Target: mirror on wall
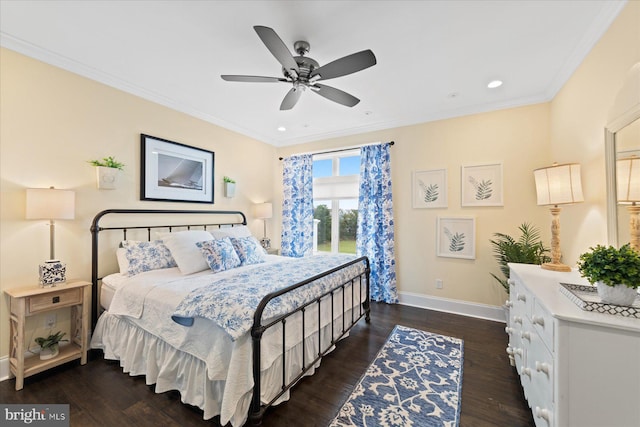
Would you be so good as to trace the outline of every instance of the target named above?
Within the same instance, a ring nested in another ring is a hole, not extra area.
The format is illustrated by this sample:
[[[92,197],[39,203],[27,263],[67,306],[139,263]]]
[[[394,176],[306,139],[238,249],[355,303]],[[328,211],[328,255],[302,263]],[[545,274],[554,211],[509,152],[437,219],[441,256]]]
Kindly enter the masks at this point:
[[[616,185],[616,191],[618,195],[621,190],[621,186],[625,186],[620,180],[620,161],[624,162],[624,159],[632,159],[636,158],[640,160],[640,119],[637,120],[615,133],[614,138],[616,158],[616,170],[617,174]],[[617,203],[617,235],[618,245],[622,245],[630,241],[630,216],[628,208],[628,204]],[[638,161],[633,161],[633,167],[636,169]],[[621,199],[619,194],[617,200]]]
[[[611,110],[608,126],[605,130],[605,152],[607,183],[607,228],[609,244],[615,246],[620,246],[630,241],[629,212],[627,206],[618,202],[618,191],[624,183],[615,178],[622,172],[616,168],[620,160],[636,156],[640,158],[640,63],[636,63],[630,70]]]

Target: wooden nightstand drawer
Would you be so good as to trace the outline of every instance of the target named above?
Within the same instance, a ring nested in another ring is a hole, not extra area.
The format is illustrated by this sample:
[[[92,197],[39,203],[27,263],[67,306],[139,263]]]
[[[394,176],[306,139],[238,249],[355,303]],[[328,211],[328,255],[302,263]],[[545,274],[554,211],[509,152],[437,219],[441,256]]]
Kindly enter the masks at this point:
[[[27,314],[31,314],[56,308],[74,305],[82,303],[82,289],[78,288],[72,289],[64,289],[40,295],[31,296],[27,298]]]

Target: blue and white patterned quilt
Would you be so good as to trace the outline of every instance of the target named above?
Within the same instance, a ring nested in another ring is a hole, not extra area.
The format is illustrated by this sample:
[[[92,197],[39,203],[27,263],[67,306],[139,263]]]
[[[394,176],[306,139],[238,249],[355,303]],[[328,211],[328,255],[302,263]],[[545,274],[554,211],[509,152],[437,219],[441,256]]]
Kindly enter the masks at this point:
[[[236,340],[251,329],[256,308],[264,296],[325,272],[355,259],[353,255],[332,254],[306,257],[269,265],[261,269],[256,269],[195,289],[187,295],[177,307],[171,318],[176,322],[186,326],[191,326],[195,317],[205,318],[214,322],[229,334],[232,340]],[[284,294],[271,301],[264,310],[263,318],[267,319],[290,312],[304,303],[311,301],[334,287],[338,286],[364,270],[366,265],[362,262],[340,270],[293,291]]]

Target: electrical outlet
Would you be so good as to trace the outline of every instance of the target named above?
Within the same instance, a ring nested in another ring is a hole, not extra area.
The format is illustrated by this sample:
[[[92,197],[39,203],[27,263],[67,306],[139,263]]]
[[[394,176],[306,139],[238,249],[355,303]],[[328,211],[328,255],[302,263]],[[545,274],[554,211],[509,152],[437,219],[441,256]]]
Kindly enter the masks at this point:
[[[443,280],[441,279],[436,279],[436,289],[442,289],[443,287]]]
[[[56,323],[56,314],[54,313],[50,313],[45,316],[45,327],[47,328],[51,328],[55,327]]]

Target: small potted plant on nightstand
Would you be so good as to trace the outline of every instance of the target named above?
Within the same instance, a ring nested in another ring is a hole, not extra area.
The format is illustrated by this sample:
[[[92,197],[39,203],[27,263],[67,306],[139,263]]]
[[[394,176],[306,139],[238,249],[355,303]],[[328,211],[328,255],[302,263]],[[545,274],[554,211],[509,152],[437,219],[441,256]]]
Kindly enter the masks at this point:
[[[617,305],[629,306],[633,304],[638,295],[637,289],[640,285],[640,254],[631,248],[628,243],[618,249],[612,246],[607,247],[600,245],[590,248],[590,251],[580,255],[578,263],[579,272],[592,284],[597,285],[597,290],[602,302]]]
[[[61,339],[66,333],[59,331],[56,334],[50,334],[47,338],[39,337],[34,340],[40,347],[40,351],[39,356],[41,360],[47,360],[57,356],[59,352],[59,343],[65,341],[69,341]]]
[[[224,189],[225,197],[230,198],[234,197],[235,193],[235,189],[236,181],[228,176],[224,176],[223,178],[224,184]]]
[[[102,160],[91,160],[87,162],[96,167],[97,179],[97,185],[99,189],[116,189],[118,183],[120,171],[122,171],[125,165],[118,161],[117,162],[113,156],[103,158]]]

